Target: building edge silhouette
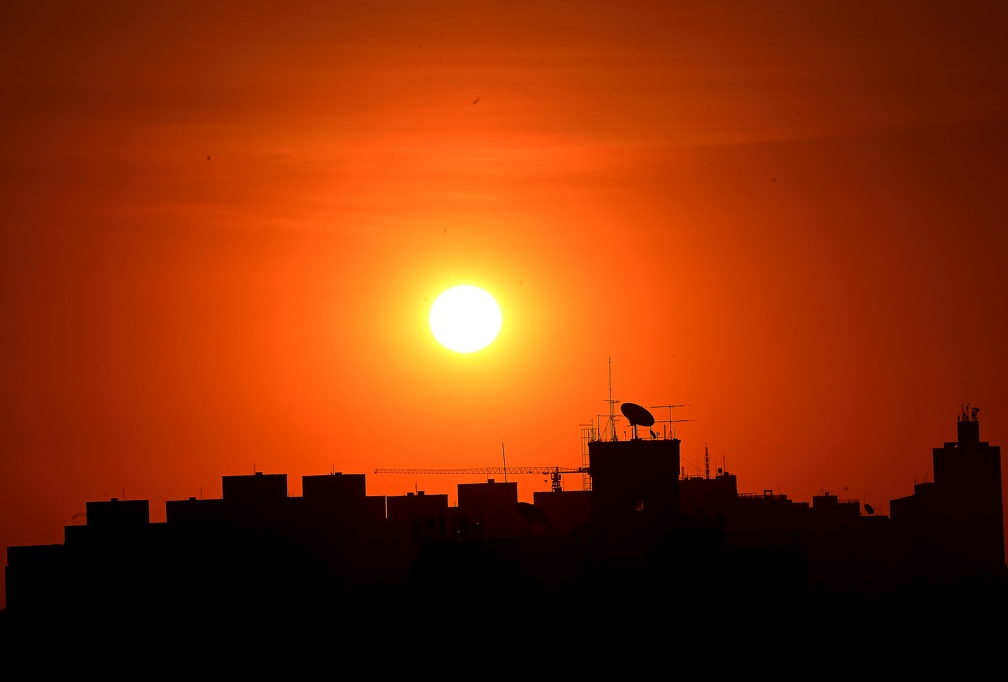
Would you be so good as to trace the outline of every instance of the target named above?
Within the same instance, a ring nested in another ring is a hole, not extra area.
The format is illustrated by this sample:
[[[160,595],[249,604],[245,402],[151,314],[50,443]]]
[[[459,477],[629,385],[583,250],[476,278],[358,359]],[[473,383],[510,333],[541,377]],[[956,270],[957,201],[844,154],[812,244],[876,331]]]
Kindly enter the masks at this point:
[[[771,492],[739,493],[735,475],[719,468],[714,475],[686,476],[681,469],[679,438],[651,433],[622,439],[593,431],[587,440],[588,486],[581,490],[535,492],[533,504],[519,503],[517,482],[458,483],[458,505],[449,507],[447,495],[369,496],[364,474],[336,472],[302,477],[302,496],[288,496],[286,473],[222,476],[222,498],[167,501],[165,522],[150,523],[149,501],[117,499],[86,503],[86,524],[65,526],[63,544],[8,546],[4,640],[20,654],[50,648],[61,656],[37,660],[101,670],[127,655],[161,670],[235,670],[243,663],[259,671],[269,660],[286,669],[312,652],[381,652],[471,651],[525,638],[546,648],[590,647],[596,656],[617,656],[631,636],[635,650],[661,651],[671,642],[706,636],[739,646],[793,647],[826,653],[846,647],[872,648],[867,632],[967,638],[978,646],[988,634],[979,624],[1005,619],[1006,575],[1000,448],[981,440],[977,410],[964,407],[957,421],[957,440],[933,449],[934,481],[914,485],[913,495],[890,500],[890,516],[878,515],[868,506],[824,492],[805,504]]]

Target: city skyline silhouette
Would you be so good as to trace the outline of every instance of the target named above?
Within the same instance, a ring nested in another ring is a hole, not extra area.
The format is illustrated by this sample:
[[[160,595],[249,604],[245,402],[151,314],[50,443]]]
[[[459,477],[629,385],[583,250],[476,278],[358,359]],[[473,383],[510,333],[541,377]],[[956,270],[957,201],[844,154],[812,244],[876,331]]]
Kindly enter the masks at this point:
[[[738,491],[735,475],[720,468],[700,476],[681,476],[679,438],[596,430],[588,435],[587,489],[536,492],[534,503],[519,502],[515,482],[459,483],[459,505],[451,507],[446,496],[419,492],[391,497],[367,495],[366,475],[337,472],[303,477],[303,496],[289,496],[286,474],[224,475],[222,498],[168,501],[166,522],[152,524],[148,500],[88,501],[86,524],[67,526],[62,544],[9,547],[4,639],[30,661],[48,646],[63,651],[55,666],[95,671],[121,653],[137,671],[193,674],[291,666],[290,655],[309,665],[339,642],[370,652],[386,647],[421,652],[448,634],[461,649],[505,637],[525,617],[548,620],[556,630],[549,646],[571,647],[585,633],[638,646],[699,631],[716,632],[723,645],[760,647],[782,638],[811,652],[851,655],[852,635],[874,629],[901,637],[971,638],[1003,616],[1008,600],[1000,446],[981,440],[977,409],[964,406],[956,424],[957,438],[933,449],[935,480],[918,484],[911,495],[891,501],[892,517],[877,514],[871,506],[826,493],[802,504],[767,489],[760,495]],[[645,407],[628,402],[622,411],[632,426],[651,426],[655,419]],[[270,653],[246,648],[254,637],[269,641]],[[893,653],[868,647],[877,662]]]

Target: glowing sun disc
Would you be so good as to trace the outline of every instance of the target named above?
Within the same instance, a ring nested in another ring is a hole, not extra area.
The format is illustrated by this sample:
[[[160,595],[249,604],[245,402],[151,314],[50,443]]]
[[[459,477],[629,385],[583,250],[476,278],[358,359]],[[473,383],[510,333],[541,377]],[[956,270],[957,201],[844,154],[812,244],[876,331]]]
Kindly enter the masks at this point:
[[[459,285],[445,291],[436,298],[429,312],[429,326],[436,340],[447,349],[460,353],[471,353],[483,349],[495,340],[501,328],[502,316],[500,308],[493,296],[481,288],[470,285]]]

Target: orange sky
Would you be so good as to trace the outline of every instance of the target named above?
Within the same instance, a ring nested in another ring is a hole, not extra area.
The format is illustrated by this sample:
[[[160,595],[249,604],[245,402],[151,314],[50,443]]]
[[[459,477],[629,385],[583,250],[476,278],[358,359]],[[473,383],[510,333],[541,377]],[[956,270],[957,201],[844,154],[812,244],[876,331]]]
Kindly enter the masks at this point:
[[[151,500],[152,521],[163,521],[165,500],[221,496],[221,477],[258,471],[288,474],[290,494],[299,496],[301,476],[331,472],[366,473],[368,494],[446,493],[454,505],[457,483],[483,479],[374,475],[376,467],[485,467],[508,466],[580,466],[581,426],[608,412],[610,357],[613,399],[649,406],[672,404],[687,474],[726,464],[746,493],[772,489],[800,502],[824,491],[869,502],[880,512],[932,475],[931,449],[953,439],[962,403],[980,407],[981,440],[1008,447],[1008,290],[1004,263],[1008,247],[1008,5],[1001,2],[623,2],[619,3],[483,2],[256,3],[15,2],[0,9],[0,187],[3,416],[0,420],[0,546],[58,542],[88,501],[120,497]],[[458,283],[478,284],[497,296],[505,316],[501,336],[487,350],[465,357],[438,347],[426,325],[427,308],[441,290]],[[550,483],[528,474],[517,479],[522,500]]]

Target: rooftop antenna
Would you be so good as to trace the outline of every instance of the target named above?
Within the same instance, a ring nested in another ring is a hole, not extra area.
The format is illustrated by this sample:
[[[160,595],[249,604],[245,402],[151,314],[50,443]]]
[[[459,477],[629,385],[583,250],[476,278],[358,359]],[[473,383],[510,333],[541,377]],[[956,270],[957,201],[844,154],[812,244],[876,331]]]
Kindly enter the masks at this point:
[[[610,441],[617,441],[617,436],[615,424],[614,405],[620,401],[612,399],[612,382],[611,359],[611,355],[608,360],[609,366],[609,415]]]
[[[507,483],[507,475],[506,458],[504,448],[504,444],[502,441],[502,455],[504,475],[504,482]]]
[[[674,404],[672,405],[655,405],[649,406],[653,409],[662,408],[667,408],[669,411],[669,419],[665,420],[661,420],[663,423],[663,434],[667,434],[666,428],[672,428],[673,434],[673,438],[675,438],[675,427],[664,426],[679,422],[692,421],[696,421],[698,420],[684,419],[672,419],[672,409],[679,407],[688,406],[688,404]]]

